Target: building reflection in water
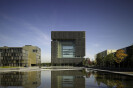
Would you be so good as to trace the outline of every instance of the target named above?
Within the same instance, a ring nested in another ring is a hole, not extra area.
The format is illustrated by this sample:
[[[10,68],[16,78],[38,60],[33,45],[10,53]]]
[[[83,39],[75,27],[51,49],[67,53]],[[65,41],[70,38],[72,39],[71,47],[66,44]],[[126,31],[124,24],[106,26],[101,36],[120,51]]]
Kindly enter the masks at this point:
[[[85,78],[83,77],[84,75],[82,71],[74,70],[66,70],[62,71],[52,71],[51,74],[51,88],[85,88]]]
[[[95,75],[95,79],[98,85],[100,86],[102,84],[108,85],[106,86],[112,88],[112,87],[121,88],[131,88],[133,86],[132,81],[133,83],[133,78],[129,76],[127,76],[116,74],[110,74],[106,72],[97,72]]]
[[[4,73],[0,73],[0,87],[8,87],[19,88],[17,87],[21,88],[19,87],[28,88],[35,88],[39,86],[40,86],[41,82],[41,72],[39,71],[33,71],[31,72],[12,72]]]
[[[83,70],[82,71],[76,70],[60,70],[56,71],[58,70],[54,71],[42,71],[42,83],[41,80],[41,71],[22,72],[6,72],[0,73],[0,88],[35,88],[70,88],[132,88],[133,86],[133,77],[131,76],[126,76],[117,74],[113,74],[105,72],[102,72],[90,70],[87,71]],[[49,85],[50,83],[50,87]]]
[[[95,82],[97,86],[94,86],[99,88],[100,87],[101,88],[102,87],[115,88],[113,87],[118,88],[129,88],[133,87],[133,78],[129,76],[127,76],[116,74],[109,73],[105,72],[102,72],[90,70],[87,72],[86,73],[86,78],[90,78],[90,77],[96,80],[95,81]]]

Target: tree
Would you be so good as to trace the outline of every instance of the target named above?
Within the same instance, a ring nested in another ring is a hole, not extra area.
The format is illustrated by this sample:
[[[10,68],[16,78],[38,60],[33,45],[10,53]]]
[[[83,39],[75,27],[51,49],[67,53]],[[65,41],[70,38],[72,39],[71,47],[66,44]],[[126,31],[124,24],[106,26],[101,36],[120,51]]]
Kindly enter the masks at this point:
[[[85,66],[86,62],[85,58],[82,62],[82,65]]]
[[[108,55],[104,58],[104,60],[106,64],[107,65],[109,66],[107,67],[112,67],[112,66],[114,63],[114,58],[115,58],[113,53],[112,53]]]
[[[120,63],[124,60],[125,57],[127,57],[127,54],[125,54],[125,51],[121,49],[116,51],[116,55],[115,62],[119,64],[119,68],[120,67]]]
[[[102,65],[102,58],[100,54],[97,54],[96,61],[97,65],[100,66]]]
[[[93,66],[96,65],[96,61],[94,60],[92,61],[91,62],[92,67]]]

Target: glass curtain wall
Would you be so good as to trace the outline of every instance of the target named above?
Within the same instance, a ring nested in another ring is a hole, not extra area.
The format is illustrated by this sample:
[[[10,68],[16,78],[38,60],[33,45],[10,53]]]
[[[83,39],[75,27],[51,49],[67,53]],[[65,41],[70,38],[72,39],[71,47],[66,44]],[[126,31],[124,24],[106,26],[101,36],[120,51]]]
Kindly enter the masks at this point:
[[[75,58],[75,46],[74,41],[61,41],[60,44],[61,42],[60,51],[59,49],[61,56],[61,58]]]
[[[62,49],[63,54],[62,52],[63,59],[64,58],[71,58],[75,57],[74,50],[74,46],[63,46]]]

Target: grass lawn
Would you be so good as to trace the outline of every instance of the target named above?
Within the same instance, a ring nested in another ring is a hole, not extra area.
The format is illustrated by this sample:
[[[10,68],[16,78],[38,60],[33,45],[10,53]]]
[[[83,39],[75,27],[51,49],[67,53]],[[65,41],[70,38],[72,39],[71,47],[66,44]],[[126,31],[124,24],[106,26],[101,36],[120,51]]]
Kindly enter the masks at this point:
[[[7,66],[4,66],[0,67],[1,68],[25,68],[23,67],[17,67]]]

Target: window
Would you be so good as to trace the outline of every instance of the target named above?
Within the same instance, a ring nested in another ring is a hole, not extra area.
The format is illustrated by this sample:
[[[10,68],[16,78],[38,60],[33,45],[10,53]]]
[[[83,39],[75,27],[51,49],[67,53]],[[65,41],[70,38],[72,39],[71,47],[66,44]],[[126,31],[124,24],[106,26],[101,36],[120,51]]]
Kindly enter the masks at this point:
[[[75,58],[75,41],[73,40],[61,40],[58,44],[58,58]]]
[[[63,46],[62,51],[62,55],[64,58],[68,58],[73,57],[75,56],[74,51],[74,46]]]
[[[35,49],[33,49],[33,52],[37,52],[37,50]]]

